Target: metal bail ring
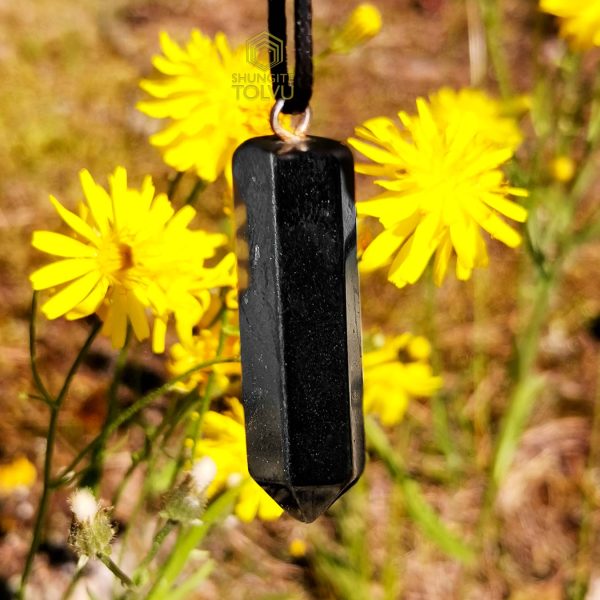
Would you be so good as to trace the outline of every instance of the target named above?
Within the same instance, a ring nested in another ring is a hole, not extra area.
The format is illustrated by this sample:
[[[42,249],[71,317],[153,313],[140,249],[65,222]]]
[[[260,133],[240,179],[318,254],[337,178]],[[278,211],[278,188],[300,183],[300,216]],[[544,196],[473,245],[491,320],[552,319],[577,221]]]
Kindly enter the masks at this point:
[[[271,111],[271,115],[270,119],[273,132],[285,142],[292,144],[298,144],[305,140],[307,130],[309,126],[311,118],[311,111],[309,106],[300,116],[300,120],[294,127],[293,131],[289,131],[282,126],[279,120],[279,116],[286,100],[280,99],[276,101]]]

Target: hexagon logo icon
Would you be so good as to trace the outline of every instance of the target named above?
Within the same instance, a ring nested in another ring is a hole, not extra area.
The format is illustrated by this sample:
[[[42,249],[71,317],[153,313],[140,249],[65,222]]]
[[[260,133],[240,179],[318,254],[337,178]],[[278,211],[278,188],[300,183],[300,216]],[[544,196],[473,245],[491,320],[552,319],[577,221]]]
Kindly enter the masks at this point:
[[[247,40],[246,45],[246,51],[247,61],[263,71],[266,71],[283,61],[283,41],[277,37],[267,32],[263,31]]]

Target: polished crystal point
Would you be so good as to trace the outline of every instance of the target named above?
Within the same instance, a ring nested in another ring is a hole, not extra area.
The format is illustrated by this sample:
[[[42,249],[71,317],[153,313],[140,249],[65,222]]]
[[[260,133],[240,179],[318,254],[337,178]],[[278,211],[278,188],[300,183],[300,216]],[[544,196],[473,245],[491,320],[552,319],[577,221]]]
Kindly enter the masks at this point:
[[[356,227],[353,158],[347,147],[330,139],[309,137],[299,146],[290,146],[274,136],[250,139],[237,149],[233,161],[235,208],[239,226],[237,240],[242,368],[242,395],[245,412],[248,464],[251,475],[289,514],[304,522],[312,522],[358,479],[364,467],[364,449],[359,294],[356,252]]]

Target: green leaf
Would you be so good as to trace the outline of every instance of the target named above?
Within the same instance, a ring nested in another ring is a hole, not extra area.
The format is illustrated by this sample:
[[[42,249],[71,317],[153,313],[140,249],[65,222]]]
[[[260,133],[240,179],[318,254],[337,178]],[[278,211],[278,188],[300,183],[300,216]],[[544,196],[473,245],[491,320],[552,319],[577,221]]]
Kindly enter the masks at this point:
[[[472,563],[475,558],[475,551],[467,543],[454,533],[450,531],[424,497],[417,482],[410,478],[391,445],[385,433],[372,417],[367,417],[365,421],[365,428],[367,440],[370,447],[382,460],[392,478],[400,487],[402,491],[407,512],[414,523],[426,536],[448,555],[467,564]]]
[[[370,597],[369,588],[368,583],[346,563],[330,552],[323,550],[317,550],[314,566],[317,573],[334,588],[336,597],[345,600],[363,600]]]
[[[519,442],[540,392],[545,383],[545,378],[540,375],[532,375],[524,381],[515,389],[501,428],[498,444],[493,467],[493,476],[496,486],[500,484],[510,467]]]
[[[180,586],[169,592],[169,600],[185,600],[192,592],[196,591],[200,585],[211,573],[216,565],[216,563],[212,560],[207,560],[199,569],[199,570],[190,577]]]
[[[406,509],[410,517],[425,535],[447,554],[465,563],[472,563],[475,558],[475,551],[458,536],[449,530],[424,497],[416,481],[406,477],[398,482],[403,492]]]
[[[170,598],[169,593],[176,580],[183,570],[192,551],[197,548],[215,523],[221,521],[230,514],[234,503],[239,493],[239,488],[234,488],[225,492],[211,503],[204,514],[202,523],[196,526],[192,526],[181,532],[176,541],[169,558],[161,567],[154,584],[145,600],[157,600],[165,598]]]

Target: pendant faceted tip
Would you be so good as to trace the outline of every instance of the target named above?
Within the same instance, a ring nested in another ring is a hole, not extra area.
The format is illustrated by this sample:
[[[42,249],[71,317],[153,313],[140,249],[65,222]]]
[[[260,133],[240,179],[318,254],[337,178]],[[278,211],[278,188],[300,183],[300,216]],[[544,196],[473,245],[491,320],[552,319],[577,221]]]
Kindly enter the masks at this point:
[[[256,482],[292,516],[304,522],[312,522],[358,479],[364,467],[364,432],[363,421],[359,288],[356,253],[356,224],[353,157],[348,147],[326,138],[308,137],[298,147],[287,144],[274,135],[248,140],[236,150],[233,160],[235,210],[238,223],[237,241],[242,371],[242,393],[246,422],[246,437],[249,471]]]

